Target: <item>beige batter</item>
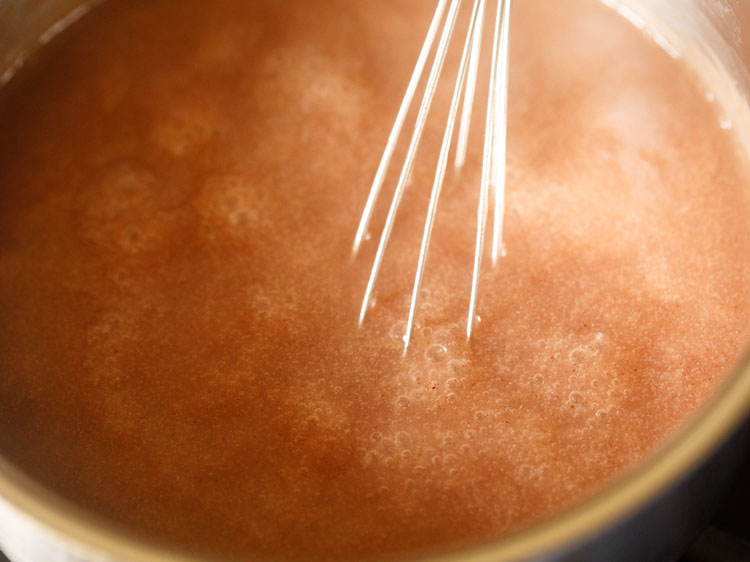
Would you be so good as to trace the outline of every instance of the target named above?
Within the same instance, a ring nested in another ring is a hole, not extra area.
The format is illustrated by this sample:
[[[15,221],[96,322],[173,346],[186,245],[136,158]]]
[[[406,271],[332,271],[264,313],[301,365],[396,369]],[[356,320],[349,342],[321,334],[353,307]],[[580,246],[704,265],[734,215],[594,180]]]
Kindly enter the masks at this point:
[[[386,257],[373,308],[359,330],[358,309],[386,205],[378,207],[371,239],[354,261],[349,254],[360,211],[435,4],[434,0],[128,0],[109,0],[53,41],[0,94],[0,452],[72,501],[154,539],[201,552],[289,559],[338,559],[426,550],[495,537],[556,513],[593,493],[672,434],[709,396],[748,341],[750,304],[748,167],[733,130],[720,127],[721,111],[687,67],[671,58],[624,20],[593,0],[519,0],[513,4],[506,257],[482,276],[477,331],[470,344],[463,337],[471,276],[482,127],[478,116],[466,170],[449,172],[431,249],[416,334],[406,358],[401,345],[426,203],[456,65],[453,54]]]

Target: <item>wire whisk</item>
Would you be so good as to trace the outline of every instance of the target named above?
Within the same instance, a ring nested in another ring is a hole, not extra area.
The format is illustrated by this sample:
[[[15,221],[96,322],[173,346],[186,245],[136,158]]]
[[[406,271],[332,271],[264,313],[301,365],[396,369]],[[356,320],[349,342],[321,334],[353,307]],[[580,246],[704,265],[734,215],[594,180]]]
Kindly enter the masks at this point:
[[[439,0],[437,6],[388,140],[369,193],[353,244],[353,254],[357,254],[366,236],[372,215],[405,121],[441,25],[442,30],[405,158],[381,235],[360,310],[359,325],[364,321],[402,197],[410,179],[418,149],[452,37],[461,6],[460,0]],[[467,339],[471,338],[475,325],[478,289],[487,220],[490,188],[494,194],[492,249],[492,261],[494,265],[503,251],[503,222],[505,210],[505,193],[509,48],[509,31],[511,0],[497,0],[486,116],[473,271],[466,332]],[[446,126],[439,155],[423,233],[406,329],[403,339],[405,354],[412,338],[422,281],[439,199],[444,181],[460,103],[465,89],[454,164],[459,170],[465,162],[478,73],[487,0],[474,0]]]

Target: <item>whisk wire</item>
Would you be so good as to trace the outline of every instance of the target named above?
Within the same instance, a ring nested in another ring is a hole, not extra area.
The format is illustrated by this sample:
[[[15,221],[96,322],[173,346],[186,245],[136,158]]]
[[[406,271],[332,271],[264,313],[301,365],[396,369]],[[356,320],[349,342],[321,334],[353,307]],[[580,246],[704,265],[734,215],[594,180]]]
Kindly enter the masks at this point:
[[[413,167],[417,151],[443,66],[460,8],[461,0],[452,0],[440,40],[416,121],[415,128],[408,148],[407,155],[392,200],[378,246],[360,311],[359,324],[361,325],[365,317],[382,262],[387,244],[389,240],[397,211]]]
[[[465,162],[468,144],[471,120],[477,80],[483,32],[486,2],[482,2],[480,8],[480,12],[478,16],[478,24],[474,29],[474,35],[471,46],[471,55],[468,73],[466,80],[466,87],[464,95],[462,113],[454,165],[456,169],[462,168]]]
[[[480,27],[480,19],[483,15],[485,0],[475,0],[466,40],[462,55],[439,157],[429,203],[427,216],[422,239],[413,289],[412,296],[404,341],[404,353],[406,353],[411,339],[429,246],[436,215],[438,202],[443,186],[453,134],[457,114],[464,85],[467,80],[467,69],[470,65],[470,59],[473,52],[478,56],[479,46],[475,42],[478,38],[474,30]]]
[[[497,0],[487,107],[485,118],[484,144],[477,216],[477,227],[468,318],[466,330],[467,338],[471,338],[476,318],[477,299],[491,188],[494,198],[492,262],[496,264],[499,256],[504,252],[502,235],[503,229],[507,143],[507,87],[508,77],[510,0]],[[473,6],[436,169],[422,238],[405,333],[403,338],[405,354],[412,338],[429,247],[436,216],[439,198],[443,188],[449,155],[462,96],[463,101],[454,164],[460,170],[466,160],[470,127],[476,89],[487,0],[474,0]],[[419,145],[442,71],[461,5],[461,0],[450,0],[449,6],[407,151],[379,241],[360,310],[359,321],[360,326],[367,313],[401,200],[411,178]],[[366,235],[378,197],[405,121],[439,29],[449,0],[439,0],[438,4],[376,173],[354,240],[353,255],[357,253]]]
[[[502,64],[501,59],[506,58],[505,64],[507,68],[507,50],[502,52],[503,44],[502,35],[503,19],[508,20],[506,11],[510,6],[510,0],[498,0],[496,15],[491,68],[490,85],[486,115],[484,147],[480,191],[477,214],[477,227],[470,299],[466,331],[467,339],[471,338],[475,326],[478,290],[487,220],[489,191],[493,169],[497,170],[498,160],[501,156],[504,164],[504,153],[495,150],[496,128],[504,128],[501,111],[498,120],[496,113],[498,98],[498,80],[502,78],[502,69],[497,68]],[[502,191],[495,189],[495,209],[502,209],[505,203],[498,198],[504,196],[504,188]],[[499,224],[496,219],[492,227],[497,228]]]
[[[366,235],[375,205],[381,189],[401,132],[415,93],[424,71],[425,66],[439,28],[448,0],[439,0],[436,10],[428,30],[426,38],[419,55],[386,145],[368,196],[363,213],[358,226],[353,246],[353,255],[357,254]]]
[[[495,137],[495,153],[493,157],[494,172],[493,176],[494,196],[492,263],[496,265],[500,256],[504,253],[503,232],[505,209],[505,197],[507,162],[507,120],[509,69],[509,27],[511,0],[504,0],[503,7],[502,23],[500,33],[500,55],[498,63],[500,70],[493,85],[495,100],[494,106],[496,109],[493,133]]]

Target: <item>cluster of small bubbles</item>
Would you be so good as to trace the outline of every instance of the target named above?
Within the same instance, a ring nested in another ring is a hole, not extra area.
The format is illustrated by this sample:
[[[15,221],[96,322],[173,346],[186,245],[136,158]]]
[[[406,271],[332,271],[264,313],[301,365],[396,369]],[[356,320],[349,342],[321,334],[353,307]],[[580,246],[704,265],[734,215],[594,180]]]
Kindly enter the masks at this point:
[[[448,351],[446,347],[440,344],[430,344],[425,351],[424,355],[427,360],[431,362],[441,362],[447,359],[448,355]]]

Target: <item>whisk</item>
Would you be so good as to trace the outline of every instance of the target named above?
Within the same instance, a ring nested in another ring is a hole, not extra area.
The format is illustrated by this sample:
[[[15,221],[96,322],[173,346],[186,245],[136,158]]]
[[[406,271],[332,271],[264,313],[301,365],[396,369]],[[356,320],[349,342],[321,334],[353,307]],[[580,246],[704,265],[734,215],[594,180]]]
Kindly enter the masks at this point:
[[[353,244],[353,254],[357,254],[366,235],[375,206],[406,118],[441,24],[442,29],[408,149],[379,242],[360,311],[359,324],[364,321],[403,193],[409,183],[421,138],[461,7],[461,0],[451,0],[445,22],[443,16],[450,0],[438,0],[437,6],[370,190]],[[489,91],[486,114],[482,168],[477,216],[477,229],[472,281],[465,336],[470,340],[475,324],[478,288],[487,219],[490,187],[494,194],[492,260],[494,265],[503,251],[502,237],[505,193],[509,40],[511,0],[498,0],[494,28]],[[446,170],[460,103],[465,88],[454,166],[459,170],[465,161],[476,86],[487,0],[474,0],[445,131],[439,155],[423,233],[406,329],[403,339],[405,354],[411,341],[430,240]]]

